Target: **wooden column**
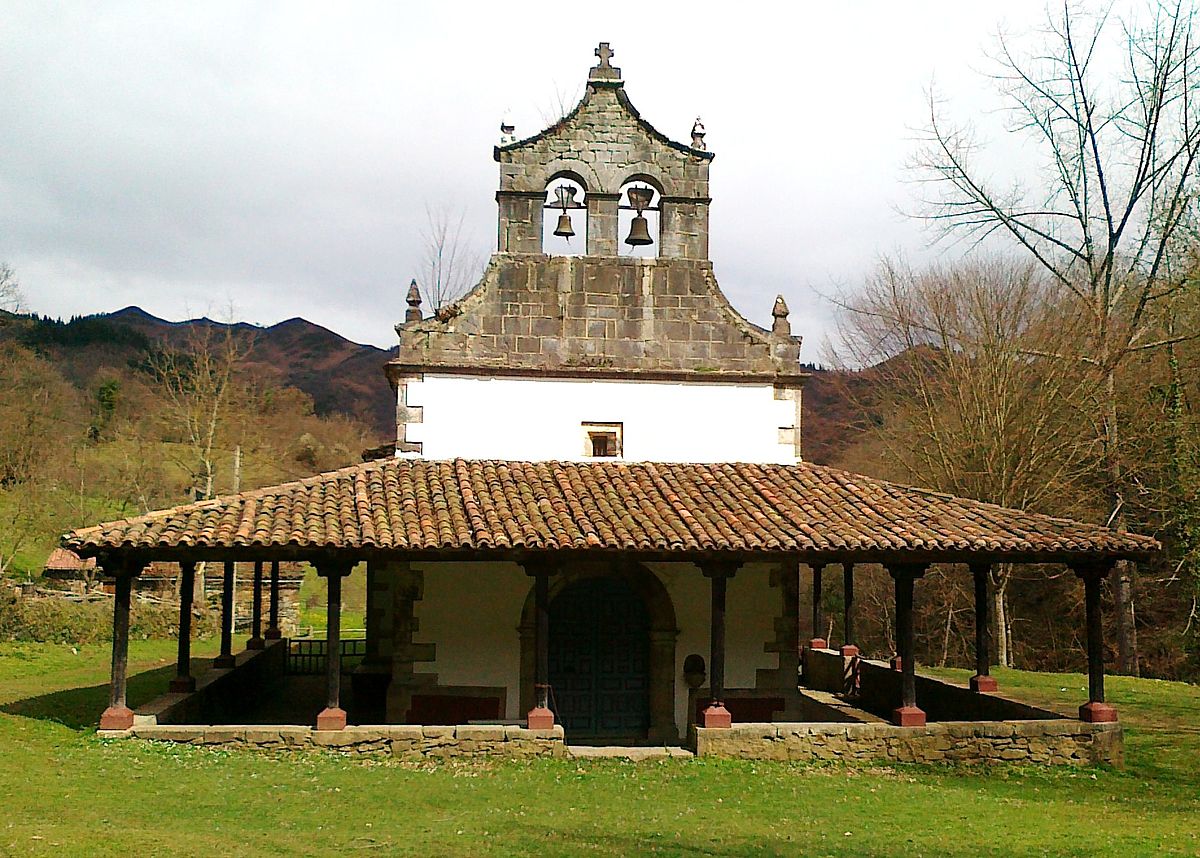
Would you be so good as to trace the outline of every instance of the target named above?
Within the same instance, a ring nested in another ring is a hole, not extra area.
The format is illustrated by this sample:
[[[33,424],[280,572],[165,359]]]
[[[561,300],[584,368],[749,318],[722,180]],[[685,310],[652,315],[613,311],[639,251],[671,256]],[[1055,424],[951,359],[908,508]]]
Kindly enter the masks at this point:
[[[731,715],[724,705],[726,609],[727,583],[741,564],[725,562],[700,563],[703,574],[711,580],[709,691],[710,702],[703,713],[703,726],[707,728],[729,728],[732,723]]]
[[[128,708],[126,700],[128,653],[128,637],[132,582],[133,578],[142,570],[144,564],[127,559],[107,561],[102,564],[104,571],[114,576],[115,581],[111,672],[109,705],[100,717],[99,730],[126,730],[134,725],[134,713]]]
[[[534,578],[534,672],[533,679],[534,689],[533,706],[527,714],[527,725],[529,729],[552,729],[555,724],[554,714],[549,707],[549,579],[556,570],[550,563],[542,561],[522,564],[526,573]]]
[[[844,640],[841,650],[842,657],[854,657],[859,655],[859,648],[855,645],[854,620],[854,612],[853,608],[854,600],[853,573],[854,565],[849,562],[842,562],[844,605],[843,618]]]
[[[265,636],[266,640],[279,640],[282,636],[279,621],[280,575],[279,561],[272,561],[271,568],[269,621]]]
[[[341,663],[340,654],[341,579],[350,574],[354,562],[343,560],[328,560],[316,563],[317,574],[327,580],[327,642],[326,673],[327,685],[326,706],[316,717],[316,730],[340,730],[346,728],[347,714],[340,706]]]
[[[824,649],[828,646],[828,642],[822,635],[825,622],[822,605],[823,585],[822,579],[824,563],[811,563],[810,567],[812,571],[812,616],[813,636],[808,646],[813,649]]]
[[[976,674],[970,678],[970,688],[977,692],[994,692],[998,690],[998,683],[990,674],[990,643],[991,639],[988,591],[988,579],[991,565],[985,562],[971,563],[970,568],[974,579]]]
[[[232,638],[234,622],[233,609],[235,564],[231,561],[225,561],[223,569],[221,604],[221,637],[220,654],[213,660],[213,667],[220,669],[233,668],[236,664],[236,660],[232,652]]]
[[[895,583],[895,603],[898,650],[902,676],[899,704],[892,714],[892,723],[904,727],[924,726],[926,722],[925,712],[916,706],[915,677],[915,643],[913,619],[913,594],[915,581],[924,575],[926,566],[916,564],[893,564],[887,568]]]
[[[190,671],[190,640],[195,578],[195,563],[190,561],[180,562],[180,607],[178,631],[177,676],[170,681],[169,691],[179,693],[189,693],[195,690],[195,680]]]
[[[251,638],[247,642],[247,649],[255,650],[264,648],[265,641],[262,635],[262,607],[263,561],[255,561],[253,577],[252,630]]]
[[[1080,720],[1091,723],[1114,722],[1118,720],[1116,709],[1105,702],[1104,679],[1104,638],[1101,605],[1101,583],[1111,569],[1111,563],[1073,567],[1075,572],[1084,581],[1085,590],[1086,634],[1089,683],[1089,701],[1078,709]]]

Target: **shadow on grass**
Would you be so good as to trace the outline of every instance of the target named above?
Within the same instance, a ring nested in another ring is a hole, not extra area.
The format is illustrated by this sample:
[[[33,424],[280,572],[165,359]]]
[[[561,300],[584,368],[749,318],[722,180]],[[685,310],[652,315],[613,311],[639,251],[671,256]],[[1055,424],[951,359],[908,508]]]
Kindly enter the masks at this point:
[[[98,685],[67,689],[11,702],[0,706],[0,711],[8,714],[57,723],[79,731],[95,729],[100,715],[107,706],[109,697],[109,683]],[[129,676],[127,691],[128,704],[134,708],[145,703],[166,691],[170,680],[176,673],[173,664]]]

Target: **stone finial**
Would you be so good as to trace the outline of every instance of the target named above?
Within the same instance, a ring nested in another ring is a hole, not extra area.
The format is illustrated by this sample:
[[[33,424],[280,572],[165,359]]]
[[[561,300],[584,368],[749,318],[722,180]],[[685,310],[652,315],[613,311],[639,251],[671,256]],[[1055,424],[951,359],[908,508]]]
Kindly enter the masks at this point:
[[[697,117],[691,131],[692,145],[692,149],[706,150],[706,145],[705,140],[706,130],[699,116]]]
[[[415,278],[411,282],[407,293],[406,302],[408,306],[405,317],[406,322],[422,321],[422,313],[420,307],[422,300]]]
[[[594,53],[600,60],[599,65],[590,68],[589,81],[616,82],[621,81],[621,72],[619,68],[611,65],[610,60],[614,53],[608,42],[600,42]]]
[[[772,315],[774,319],[772,327],[772,333],[777,336],[791,336],[790,322],[788,321],[789,309],[782,295],[778,295],[775,301],[772,311]]]
[[[499,145],[503,146],[511,143],[516,142],[515,130],[515,126],[506,112],[501,121],[500,126],[500,138]]]

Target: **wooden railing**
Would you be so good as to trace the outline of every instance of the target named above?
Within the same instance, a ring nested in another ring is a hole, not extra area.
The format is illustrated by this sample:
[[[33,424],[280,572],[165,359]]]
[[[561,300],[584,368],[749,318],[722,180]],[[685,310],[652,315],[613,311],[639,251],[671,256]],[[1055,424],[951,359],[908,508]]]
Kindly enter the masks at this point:
[[[289,642],[286,672],[291,675],[319,675],[325,672],[328,650],[328,641],[324,639],[294,639]],[[364,638],[340,640],[340,652],[341,666],[344,671],[356,666],[365,658],[366,642]]]

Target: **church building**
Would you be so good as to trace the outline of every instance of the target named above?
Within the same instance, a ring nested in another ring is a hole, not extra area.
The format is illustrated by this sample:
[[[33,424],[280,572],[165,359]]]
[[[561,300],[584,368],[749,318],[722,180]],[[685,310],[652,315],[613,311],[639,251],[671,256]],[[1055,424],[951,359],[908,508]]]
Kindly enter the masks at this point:
[[[600,44],[579,105],[550,128],[518,140],[507,123],[493,156],[499,165],[497,249],[473,291],[426,313],[418,285],[409,290],[397,355],[385,368],[396,397],[395,455],[303,480],[74,531],[62,545],[99,562],[116,581],[112,699],[101,729],[187,741],[185,725],[236,723],[219,684],[249,696],[277,694],[289,648],[275,624],[260,632],[264,564],[311,562],[330,587],[325,707],[297,729],[317,743],[390,742],[397,753],[521,744],[687,745],[696,752],[808,758],[850,741],[846,755],[866,757],[919,747],[921,759],[939,759],[992,742],[1013,748],[1014,722],[1035,723],[1024,749],[1050,763],[1119,758],[1120,728],[1104,696],[1100,580],[1117,559],[1144,559],[1159,549],[1154,539],[897,485],[802,461],[800,338],[792,334],[784,297],[775,298],[769,330],[747,321],[721,293],[709,255],[709,172],[714,158],[698,118],[686,144],[664,136],[634,108],[608,43]],[[191,676],[187,627],[180,634],[179,675],[169,695],[134,712],[125,702],[125,652],[130,581],[150,562],[257,562],[254,636],[245,652],[234,654],[227,628],[218,660],[203,677]],[[987,571],[998,562],[1065,564],[1085,581],[1090,689],[1077,721],[1005,699],[988,673]],[[916,676],[912,615],[913,590],[931,563],[953,564],[975,580],[978,670],[968,689]],[[862,658],[854,641],[853,570],[867,563],[883,565],[895,581],[896,658],[889,663]],[[366,642],[360,663],[343,668],[339,618],[341,580],[350,573],[367,576]],[[831,568],[841,572],[846,600],[839,646],[822,639],[821,580]],[[813,591],[812,636],[801,641],[801,574]],[[263,744],[292,735],[272,725]],[[241,740],[260,734],[243,725]]]

